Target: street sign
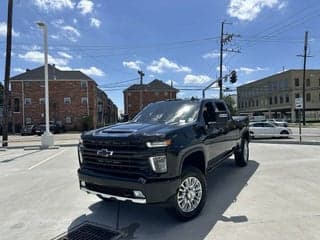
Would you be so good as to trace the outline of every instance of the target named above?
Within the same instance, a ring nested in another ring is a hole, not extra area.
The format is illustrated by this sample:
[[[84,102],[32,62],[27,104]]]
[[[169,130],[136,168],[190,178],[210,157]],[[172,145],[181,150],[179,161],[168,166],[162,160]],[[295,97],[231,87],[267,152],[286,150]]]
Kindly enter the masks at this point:
[[[303,98],[299,97],[301,98],[295,98],[295,108],[298,109],[303,109]]]

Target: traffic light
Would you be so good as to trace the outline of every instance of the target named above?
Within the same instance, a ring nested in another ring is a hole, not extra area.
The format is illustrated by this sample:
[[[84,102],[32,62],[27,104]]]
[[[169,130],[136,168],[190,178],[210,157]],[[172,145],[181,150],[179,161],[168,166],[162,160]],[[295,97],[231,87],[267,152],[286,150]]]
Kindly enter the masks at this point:
[[[235,70],[233,70],[230,75],[230,83],[234,84],[235,83],[237,82],[237,75]]]

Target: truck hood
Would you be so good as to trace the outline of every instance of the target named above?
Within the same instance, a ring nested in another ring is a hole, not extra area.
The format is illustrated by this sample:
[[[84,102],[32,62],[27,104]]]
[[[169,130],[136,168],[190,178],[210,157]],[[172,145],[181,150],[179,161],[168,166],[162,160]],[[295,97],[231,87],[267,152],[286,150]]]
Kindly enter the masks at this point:
[[[140,123],[128,122],[126,123],[121,123],[114,125],[98,129],[87,134],[91,135],[105,137],[125,137],[146,136],[155,136],[164,137],[170,132],[183,126],[176,124],[170,124],[152,123]]]

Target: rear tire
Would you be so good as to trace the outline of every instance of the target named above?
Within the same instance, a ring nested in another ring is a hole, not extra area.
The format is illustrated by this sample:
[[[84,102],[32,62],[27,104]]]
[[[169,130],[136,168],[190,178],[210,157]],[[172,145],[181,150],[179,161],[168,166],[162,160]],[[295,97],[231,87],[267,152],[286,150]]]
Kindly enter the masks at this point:
[[[236,165],[242,167],[246,166],[248,164],[249,156],[249,143],[248,139],[244,138],[242,138],[241,142],[240,149],[234,153]]]
[[[190,220],[198,215],[199,215],[205,204],[207,196],[207,185],[205,177],[203,173],[198,169],[194,167],[187,167],[183,170],[182,175],[181,182],[178,189],[176,193],[173,197],[172,202],[171,212],[173,212],[178,219],[182,221],[186,221]]]

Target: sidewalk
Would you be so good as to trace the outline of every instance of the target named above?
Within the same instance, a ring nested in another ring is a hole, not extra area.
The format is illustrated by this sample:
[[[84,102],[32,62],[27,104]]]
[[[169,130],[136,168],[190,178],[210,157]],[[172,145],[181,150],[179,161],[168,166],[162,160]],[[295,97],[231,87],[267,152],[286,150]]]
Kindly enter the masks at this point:
[[[41,137],[36,135],[30,136],[10,135],[9,134],[8,140],[9,140],[8,144],[8,148],[14,148],[33,147],[37,147],[41,146]],[[76,146],[79,142],[80,137],[80,133],[65,133],[63,134],[55,134],[54,137],[54,145],[57,146]],[[2,135],[0,138],[1,142],[1,147],[2,145]]]

